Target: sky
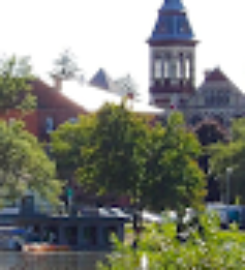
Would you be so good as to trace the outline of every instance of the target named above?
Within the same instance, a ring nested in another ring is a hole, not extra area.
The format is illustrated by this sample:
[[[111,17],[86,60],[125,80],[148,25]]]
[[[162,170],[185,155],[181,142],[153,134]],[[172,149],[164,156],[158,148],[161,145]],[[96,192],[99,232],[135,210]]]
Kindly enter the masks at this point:
[[[0,50],[0,55],[7,55],[30,56],[34,71],[39,76],[47,80],[49,72],[53,69],[53,63],[60,53],[67,49],[71,51],[88,79],[101,67],[105,69],[112,78],[116,79],[129,74],[134,78],[143,99],[147,98],[148,88],[148,62],[149,58],[147,40],[150,36],[157,18],[158,10],[163,5],[163,0],[152,0],[148,1],[136,0],[34,0],[0,0],[0,31],[1,35]],[[245,32],[243,28],[245,24],[245,17],[244,12],[245,4],[244,0],[183,0],[189,15],[190,20],[197,39],[200,41],[196,51],[197,65],[197,86],[201,83],[205,70],[219,66],[241,90],[245,92]]]

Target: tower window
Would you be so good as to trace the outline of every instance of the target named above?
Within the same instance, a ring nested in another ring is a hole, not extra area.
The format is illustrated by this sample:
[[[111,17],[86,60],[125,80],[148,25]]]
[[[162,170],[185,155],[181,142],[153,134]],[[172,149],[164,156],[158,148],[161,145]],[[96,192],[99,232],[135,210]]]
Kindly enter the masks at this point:
[[[190,77],[190,59],[186,58],[188,59],[185,59],[185,78],[189,79]]]
[[[162,62],[160,58],[156,58],[154,64],[154,78],[157,79],[161,79],[162,77]]]
[[[167,79],[169,78],[169,63],[167,59],[164,61],[164,78]]]
[[[177,78],[179,75],[179,69],[178,60],[176,58],[172,58],[170,62],[169,72],[170,74],[170,78],[173,79],[177,79]]]
[[[176,76],[179,80],[181,77],[181,61],[179,58],[176,62]]]

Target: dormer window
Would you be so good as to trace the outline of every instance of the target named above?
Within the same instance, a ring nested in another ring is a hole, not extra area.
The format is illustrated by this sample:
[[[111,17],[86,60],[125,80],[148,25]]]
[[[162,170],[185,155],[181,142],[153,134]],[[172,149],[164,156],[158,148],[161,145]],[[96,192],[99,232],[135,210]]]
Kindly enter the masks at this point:
[[[167,31],[165,23],[161,23],[161,25],[159,27],[159,32],[164,33],[166,33],[166,29]]]
[[[188,27],[187,23],[183,23],[180,27],[180,33],[187,33],[189,31],[189,27]]]

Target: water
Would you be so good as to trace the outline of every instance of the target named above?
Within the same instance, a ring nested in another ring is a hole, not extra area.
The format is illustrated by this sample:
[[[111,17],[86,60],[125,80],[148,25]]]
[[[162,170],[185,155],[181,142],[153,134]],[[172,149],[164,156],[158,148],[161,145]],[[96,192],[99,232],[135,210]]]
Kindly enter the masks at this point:
[[[0,270],[81,270],[96,270],[96,263],[99,261],[104,261],[106,254],[101,252],[61,252],[41,254],[27,254],[19,252],[0,252]]]

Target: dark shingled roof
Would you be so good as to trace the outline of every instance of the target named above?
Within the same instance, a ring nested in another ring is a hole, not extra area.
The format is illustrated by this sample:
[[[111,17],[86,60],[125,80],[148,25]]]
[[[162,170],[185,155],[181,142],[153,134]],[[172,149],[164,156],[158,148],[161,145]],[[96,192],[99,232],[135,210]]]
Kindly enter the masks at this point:
[[[149,44],[161,41],[194,41],[194,35],[188,18],[181,0],[165,0],[165,3],[159,11],[159,15],[152,34],[149,40]]]
[[[90,85],[106,90],[113,91],[115,91],[115,87],[116,87],[113,81],[110,77],[105,70],[101,69],[98,70],[98,71],[92,78],[89,82]]]
[[[206,82],[215,81],[226,81],[224,82],[231,81],[228,78],[219,68],[215,68],[215,69],[211,71],[207,71],[206,74],[205,80]]]

